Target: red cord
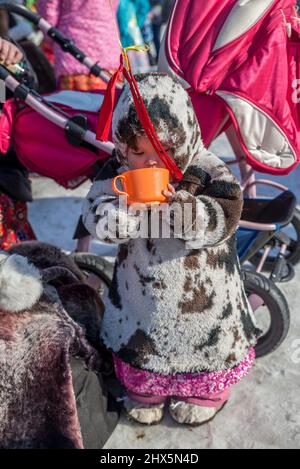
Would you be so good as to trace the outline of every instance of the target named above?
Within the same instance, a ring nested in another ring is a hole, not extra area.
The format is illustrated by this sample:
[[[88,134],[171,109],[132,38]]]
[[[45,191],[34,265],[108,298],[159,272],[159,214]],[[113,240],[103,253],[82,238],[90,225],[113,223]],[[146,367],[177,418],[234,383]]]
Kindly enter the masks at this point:
[[[97,139],[103,141],[107,141],[111,124],[115,101],[115,88],[121,71],[129,84],[139,118],[142,126],[146,133],[148,138],[157,154],[169,171],[173,182],[177,182],[181,180],[183,176],[182,172],[170,156],[167,154],[158,138],[137,85],[136,81],[133,75],[129,63],[129,71],[123,66],[123,58],[121,55],[120,65],[116,73],[112,77],[109,82],[99,116],[99,122],[97,132]]]

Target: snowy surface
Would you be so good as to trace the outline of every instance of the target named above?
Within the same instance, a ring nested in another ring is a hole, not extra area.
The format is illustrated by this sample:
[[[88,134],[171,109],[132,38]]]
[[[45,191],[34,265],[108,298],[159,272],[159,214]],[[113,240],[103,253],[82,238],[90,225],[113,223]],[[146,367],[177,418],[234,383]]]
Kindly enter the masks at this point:
[[[250,375],[234,388],[231,400],[213,422],[198,428],[183,427],[173,422],[167,412],[163,421],[159,426],[147,427],[128,422],[123,415],[117,428],[106,445],[107,449],[119,448],[166,449],[177,448],[181,449],[220,448],[300,448],[300,314],[299,310],[300,298],[299,284],[300,276],[300,266],[297,266],[295,279],[281,287],[288,299],[291,312],[291,327],[289,335],[280,349],[272,355],[258,361]],[[46,178],[33,178],[34,201],[30,206],[30,219],[39,239],[52,243],[67,250],[73,250],[75,246],[72,236],[80,213],[82,200],[89,188],[89,182],[74,191],[67,191]],[[286,185],[300,197],[300,167],[287,177],[273,179]],[[219,156],[231,157],[231,150],[226,140],[221,137],[212,148]],[[108,248],[99,243],[93,243],[93,250],[102,255],[113,255],[114,249]]]

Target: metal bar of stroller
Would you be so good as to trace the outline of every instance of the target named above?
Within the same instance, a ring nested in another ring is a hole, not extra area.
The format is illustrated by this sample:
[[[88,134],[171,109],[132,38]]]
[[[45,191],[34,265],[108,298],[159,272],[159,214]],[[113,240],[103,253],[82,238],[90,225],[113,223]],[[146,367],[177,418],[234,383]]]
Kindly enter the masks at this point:
[[[14,13],[26,19],[37,26],[38,26],[39,22],[41,18],[40,16],[34,13],[25,7],[23,6],[11,3],[2,3],[2,1],[0,6],[2,10],[3,9],[4,9],[12,13]]]
[[[23,84],[20,84],[10,73],[4,66],[0,65],[0,80],[3,80],[8,89],[13,93],[15,97],[20,99],[33,109],[38,113],[62,129],[68,134],[73,133],[75,137],[80,138],[80,140],[108,153],[111,154],[114,148],[113,142],[101,142],[96,139],[95,133],[82,127],[75,122],[74,122],[73,118],[67,118],[65,114],[48,106],[44,100],[34,92],[31,91],[28,87]]]
[[[47,35],[60,46],[62,50],[70,54],[77,60],[86,66],[94,76],[102,78],[107,84],[110,78],[110,74],[102,68],[96,63],[84,54],[84,52],[77,48],[73,41],[64,36],[58,29],[54,27],[39,15],[32,12],[25,7],[20,5],[13,4],[1,3],[0,7],[18,15],[28,20],[35,25],[46,35]]]
[[[274,181],[270,181],[266,179],[259,179],[253,182],[252,182],[246,186],[247,189],[252,188],[252,187],[260,184],[261,185],[265,185],[271,187],[272,187],[281,191],[287,191],[288,189],[288,187]]]
[[[276,231],[277,227],[276,224],[272,224],[258,223],[241,220],[240,219],[239,226],[240,228],[249,229],[257,231]]]

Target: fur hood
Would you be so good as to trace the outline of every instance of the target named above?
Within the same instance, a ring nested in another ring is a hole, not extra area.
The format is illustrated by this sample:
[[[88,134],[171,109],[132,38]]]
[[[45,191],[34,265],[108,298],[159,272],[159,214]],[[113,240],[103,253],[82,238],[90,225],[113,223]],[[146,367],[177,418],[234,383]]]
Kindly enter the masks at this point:
[[[29,309],[39,301],[43,291],[43,286],[39,270],[33,265],[23,256],[1,252],[0,255],[0,309],[7,312],[20,312]]]
[[[193,159],[203,151],[200,128],[188,94],[177,80],[165,74],[159,73],[148,73],[135,76],[140,92],[160,142],[173,150],[175,162],[184,174]],[[129,85],[127,82],[122,92],[114,113],[112,125],[113,131],[113,139],[116,149],[119,162],[126,167],[127,163],[126,154],[129,147],[135,148],[135,137],[145,133],[139,120]]]

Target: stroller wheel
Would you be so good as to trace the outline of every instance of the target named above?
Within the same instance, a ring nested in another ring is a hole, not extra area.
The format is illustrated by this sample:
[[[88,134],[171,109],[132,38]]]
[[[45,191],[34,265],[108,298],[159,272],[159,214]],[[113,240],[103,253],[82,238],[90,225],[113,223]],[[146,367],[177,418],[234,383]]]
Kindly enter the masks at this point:
[[[257,327],[263,331],[262,335],[259,339],[255,349],[257,358],[265,356],[275,351],[284,341],[288,333],[290,325],[290,314],[288,305],[284,295],[279,289],[271,280],[259,273],[243,270],[242,272],[245,290],[249,301],[254,311],[257,321]]]
[[[113,273],[114,265],[110,262],[103,258],[95,254],[91,253],[75,253],[71,255],[73,259],[82,272],[83,272],[87,279],[92,276],[94,285],[102,299],[107,296],[111,284]]]
[[[291,264],[287,263],[287,270],[286,275],[282,278],[281,282],[288,282],[292,280],[295,276],[295,270],[293,266]]]
[[[276,283],[276,282],[285,283],[291,281],[295,276],[295,270],[293,266],[290,263],[286,262],[285,262],[279,279],[273,278],[273,275],[274,271],[272,271],[271,276],[271,280]]]
[[[290,243],[288,247],[287,252],[285,257],[287,262],[295,266],[300,260],[300,209],[296,208],[293,219],[292,219],[290,224],[281,230],[290,238]],[[268,271],[272,271],[275,262],[278,254],[278,247],[277,252],[272,249],[264,265],[264,270]],[[259,252],[254,255],[249,261],[256,267],[258,266],[263,255]],[[274,238],[276,241],[276,233]]]

